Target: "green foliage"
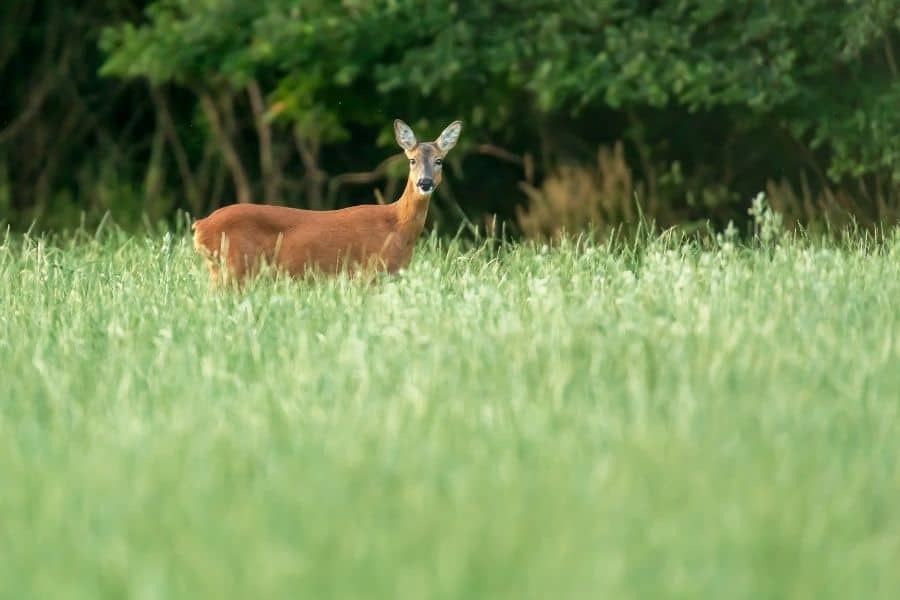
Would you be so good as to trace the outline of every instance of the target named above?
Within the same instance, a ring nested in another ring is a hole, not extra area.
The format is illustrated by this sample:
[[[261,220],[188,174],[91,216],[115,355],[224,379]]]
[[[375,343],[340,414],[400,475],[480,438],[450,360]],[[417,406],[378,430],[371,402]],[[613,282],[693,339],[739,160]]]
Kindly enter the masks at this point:
[[[185,150],[192,165],[203,161],[207,147],[224,141],[203,119],[194,120],[203,93],[214,99],[227,122],[229,110],[236,114],[234,126],[225,128],[231,144],[246,176],[233,172],[235,187],[246,177],[256,189],[285,179],[256,167],[263,142],[254,138],[247,87],[258,85],[265,99],[266,119],[274,128],[271,154],[286,168],[312,178],[370,169],[386,156],[367,149],[372,139],[391,149],[390,121],[400,115],[422,130],[435,131],[453,117],[467,123],[460,154],[482,152],[484,142],[508,149],[518,165],[533,157],[538,179],[566,161],[590,163],[599,146],[625,140],[632,165],[642,179],[653,179],[651,171],[679,163],[696,189],[666,199],[672,212],[696,219],[746,218],[747,201],[772,178],[797,181],[810,174],[817,185],[867,191],[858,206],[868,219],[888,218],[876,195],[899,205],[900,163],[900,79],[895,51],[900,34],[900,8],[891,0],[836,3],[830,0],[735,2],[728,0],[684,0],[676,2],[627,2],[623,0],[520,0],[516,2],[485,2],[478,0],[259,0],[160,0],[147,2],[140,17],[118,2],[114,26],[104,25],[99,43],[104,57],[100,74],[129,81],[145,81],[171,95],[179,135],[203,138]],[[508,217],[523,199],[515,185],[530,173],[504,173],[495,165],[455,158],[459,193],[445,192],[474,212],[498,210]],[[287,203],[307,204],[316,188],[307,181],[285,189]],[[205,191],[205,209],[220,202]],[[297,136],[305,157],[292,155]],[[169,165],[167,184],[172,185],[176,170]],[[496,189],[506,190],[498,203]]]
[[[446,111],[459,106],[477,126],[510,127],[522,113],[513,107],[504,108],[517,94],[529,93],[542,111],[573,110],[601,104],[617,109],[633,106],[680,106],[691,112],[722,107],[745,114],[745,118],[773,117],[815,145],[825,145],[833,151],[833,175],[861,174],[887,168],[900,178],[900,161],[894,159],[898,138],[894,112],[900,84],[880,60],[897,32],[898,13],[894,2],[848,4],[842,10],[826,0],[737,4],[729,0],[698,0],[662,3],[652,8],[640,3],[532,0],[516,3],[465,1],[378,0],[346,3],[298,3],[279,0],[251,3],[222,0],[198,4],[184,0],[152,3],[146,26],[124,25],[106,32],[104,47],[111,54],[104,71],[128,76],[145,75],[156,81],[208,81],[219,77],[238,82],[272,70],[293,75],[307,95],[362,81],[384,92],[401,92],[439,102]],[[344,122],[363,117],[350,108],[339,110]],[[486,94],[472,97],[473,88]]]
[[[900,381],[900,238],[818,245],[789,237],[763,249],[740,244],[732,229],[721,236],[719,248],[646,236],[633,244],[565,240],[555,247],[486,244],[472,248],[426,240],[408,272],[369,285],[345,279],[302,283],[262,280],[242,294],[214,292],[187,236],[130,236],[113,229],[69,239],[0,238],[0,598],[162,597],[167,598],[716,598],[893,598],[900,584],[900,517],[894,507],[900,492],[900,421],[896,410]]]

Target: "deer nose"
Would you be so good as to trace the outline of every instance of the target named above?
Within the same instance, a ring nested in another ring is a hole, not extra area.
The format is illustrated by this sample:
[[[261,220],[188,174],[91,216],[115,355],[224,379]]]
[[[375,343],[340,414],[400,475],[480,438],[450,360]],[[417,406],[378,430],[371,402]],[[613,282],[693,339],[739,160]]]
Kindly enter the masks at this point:
[[[433,180],[429,178],[422,178],[418,180],[417,185],[422,191],[427,192],[431,191],[434,187]]]

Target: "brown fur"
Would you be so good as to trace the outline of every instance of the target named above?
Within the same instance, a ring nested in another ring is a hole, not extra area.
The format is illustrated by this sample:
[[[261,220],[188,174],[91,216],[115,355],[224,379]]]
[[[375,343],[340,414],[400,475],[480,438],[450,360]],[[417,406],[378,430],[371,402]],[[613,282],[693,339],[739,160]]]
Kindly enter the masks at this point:
[[[317,211],[267,205],[239,204],[227,206],[194,223],[194,246],[206,259],[214,282],[234,279],[239,283],[258,272],[263,262],[297,278],[314,270],[326,274],[335,274],[345,269],[354,272],[360,269],[393,272],[406,267],[411,260],[415,244],[423,229],[431,195],[420,192],[415,183],[421,175],[424,161],[443,157],[455,142],[455,138],[443,151],[438,143],[419,143],[405,150],[409,159],[414,160],[404,192],[397,201],[386,205],[360,205],[338,210]],[[441,168],[428,163],[428,173],[433,179],[435,188],[440,182]]]

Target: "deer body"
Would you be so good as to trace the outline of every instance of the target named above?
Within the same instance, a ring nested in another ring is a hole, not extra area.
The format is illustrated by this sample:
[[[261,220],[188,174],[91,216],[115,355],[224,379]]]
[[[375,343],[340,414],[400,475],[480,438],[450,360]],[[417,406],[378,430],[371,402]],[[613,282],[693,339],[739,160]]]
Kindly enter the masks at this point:
[[[405,268],[412,258],[414,246],[424,227],[431,194],[440,182],[442,158],[455,144],[461,130],[460,122],[452,123],[435,142],[417,143],[410,127],[398,119],[395,123],[395,135],[410,161],[410,172],[404,192],[397,201],[386,205],[360,205],[337,210],[318,211],[266,205],[240,204],[227,206],[194,223],[194,246],[205,257],[214,281],[232,278],[239,282],[257,273],[261,264],[266,263],[294,277],[300,277],[312,271],[333,275],[345,269],[352,272],[362,269],[392,272]]]

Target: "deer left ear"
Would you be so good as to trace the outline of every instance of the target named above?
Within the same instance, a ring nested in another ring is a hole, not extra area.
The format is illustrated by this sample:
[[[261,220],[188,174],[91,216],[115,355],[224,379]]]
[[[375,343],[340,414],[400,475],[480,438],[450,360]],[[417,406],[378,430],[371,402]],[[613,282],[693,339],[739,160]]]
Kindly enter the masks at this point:
[[[404,122],[399,119],[395,119],[394,123],[395,137],[398,144],[406,151],[410,151],[417,145],[417,141],[412,129]]]
[[[446,127],[437,139],[435,143],[442,152],[446,153],[456,145],[460,135],[462,127],[462,122],[457,120]]]

